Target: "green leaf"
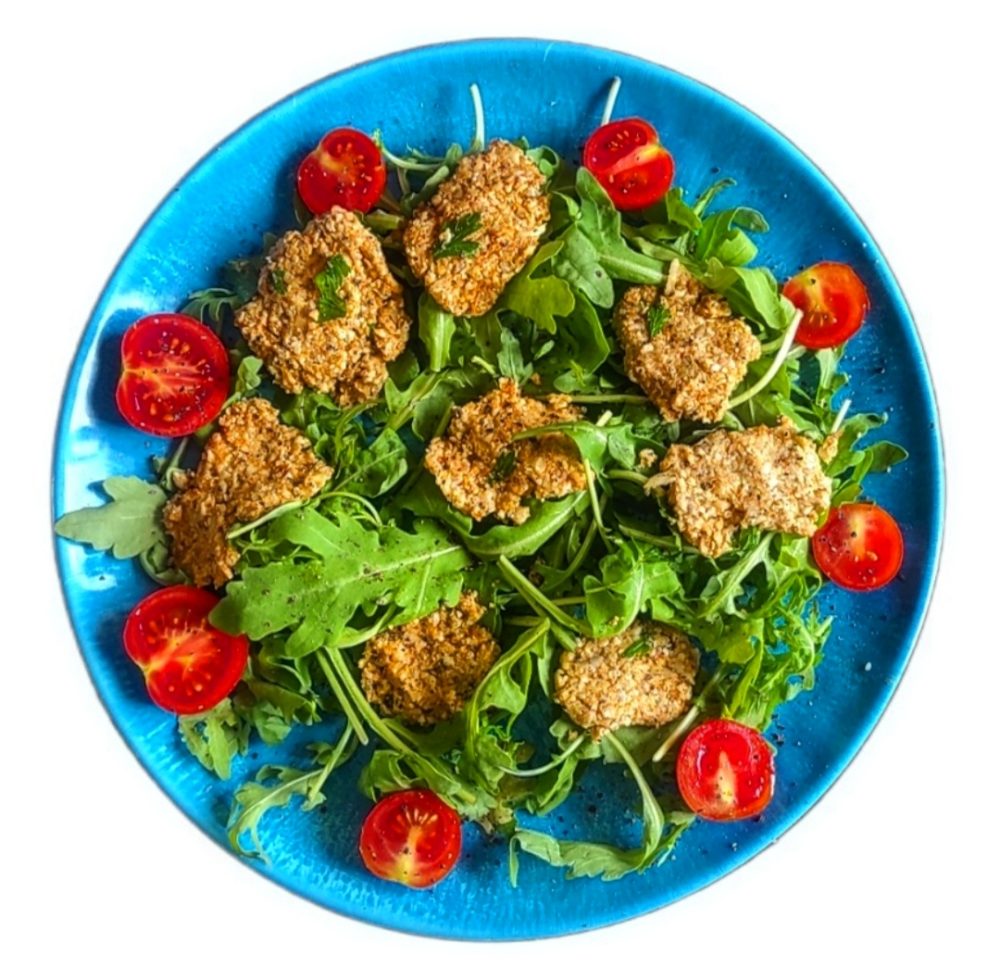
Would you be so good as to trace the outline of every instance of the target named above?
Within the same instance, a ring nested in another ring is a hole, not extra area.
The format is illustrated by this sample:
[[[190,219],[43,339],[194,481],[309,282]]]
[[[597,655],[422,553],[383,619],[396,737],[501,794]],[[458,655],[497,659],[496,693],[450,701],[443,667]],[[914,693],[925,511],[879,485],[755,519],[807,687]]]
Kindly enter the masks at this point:
[[[783,334],[791,322],[795,312],[791,302],[781,295],[776,281],[770,271],[762,267],[740,268],[724,265],[715,256],[708,258],[704,271],[697,273],[706,286],[724,295],[736,313],[768,327]]]
[[[428,293],[423,292],[418,302],[418,334],[428,351],[429,359],[429,369],[434,372],[441,371],[448,362],[451,340],[456,328],[454,316],[442,309]]]
[[[371,444],[357,452],[338,483],[338,488],[373,498],[385,493],[398,483],[408,472],[408,450],[397,432],[390,428],[385,428]]]
[[[614,288],[611,279],[601,263],[597,248],[577,226],[573,225],[566,231],[561,239],[562,247],[554,262],[553,268],[555,273],[578,290],[598,307],[610,308],[614,301]]]
[[[462,590],[462,570],[471,563],[467,551],[450,540],[440,526],[430,521],[416,521],[412,533],[388,525],[373,531],[343,512],[327,518],[310,509],[300,509],[280,516],[266,527],[265,537],[272,545],[286,543],[304,550],[300,557],[279,559],[243,572],[242,578],[232,582],[210,618],[217,627],[233,634],[243,633],[255,640],[286,629],[307,631],[310,641],[303,649],[315,649],[322,643],[335,644],[359,608],[392,604],[398,611],[392,622],[405,622],[429,613],[443,603],[454,606]]]
[[[249,732],[246,723],[234,712],[232,701],[227,698],[208,711],[194,715],[183,715],[178,717],[178,729],[187,748],[203,766],[224,780],[230,777],[232,757],[243,753],[247,750]]]
[[[468,240],[470,236],[480,229],[482,222],[482,217],[480,213],[476,212],[462,215],[445,223],[438,242],[432,252],[432,258],[437,259],[474,255],[481,247],[479,242]]]
[[[713,213],[704,219],[701,227],[694,235],[694,258],[702,264],[713,257],[725,266],[744,266],[754,259],[758,250],[743,230],[755,232],[767,232],[768,226],[761,213],[751,208],[739,207]]]
[[[650,338],[654,338],[662,332],[666,323],[669,321],[671,314],[669,309],[655,302],[649,309],[646,317],[647,327]]]
[[[262,382],[261,371],[263,367],[263,363],[261,359],[254,356],[245,356],[240,361],[237,370],[234,393],[240,396],[244,397],[257,389]]]
[[[340,318],[346,315],[346,302],[339,292],[351,270],[349,264],[343,255],[338,254],[329,258],[325,268],[313,278],[319,294],[317,306],[320,323]]]
[[[564,242],[556,240],[543,244],[529,262],[509,283],[499,301],[500,308],[511,310],[527,318],[552,335],[557,332],[556,316],[565,317],[571,313],[576,302],[569,283],[555,275],[536,275],[537,271],[552,260],[563,248]]]
[[[260,822],[269,811],[287,806],[297,797],[302,797],[302,810],[310,811],[324,802],[323,788],[331,773],[350,759],[356,743],[348,726],[336,745],[316,744],[309,746],[318,768],[305,770],[282,766],[268,765],[259,770],[254,780],[243,784],[235,792],[227,827],[228,840],[232,849],[242,856],[266,859],[259,835]],[[252,849],[248,849],[243,842],[249,837]]]
[[[55,532],[62,537],[91,545],[99,550],[111,551],[115,558],[132,558],[166,542],[161,513],[166,496],[161,486],[133,477],[110,477],[102,483],[103,491],[111,498],[110,502],[100,506],[83,508],[65,515],[55,523]]]

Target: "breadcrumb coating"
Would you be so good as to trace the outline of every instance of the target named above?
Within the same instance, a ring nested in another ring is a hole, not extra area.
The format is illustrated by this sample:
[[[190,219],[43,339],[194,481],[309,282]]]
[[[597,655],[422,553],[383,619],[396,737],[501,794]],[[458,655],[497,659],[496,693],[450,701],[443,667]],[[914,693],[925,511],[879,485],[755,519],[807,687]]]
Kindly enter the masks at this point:
[[[445,497],[455,507],[479,521],[490,516],[515,524],[521,524],[531,515],[524,499],[548,500],[586,488],[586,475],[576,447],[568,437],[557,433],[511,442],[514,435],[525,430],[577,419],[582,414],[565,395],[554,395],[543,401],[521,395],[514,379],[502,378],[494,391],[455,410],[445,436],[431,440],[424,461]]]
[[[555,677],[555,698],[573,722],[589,732],[595,740],[616,729],[627,726],[660,726],[680,716],[690,705],[699,662],[699,651],[684,634],[670,627],[649,621],[638,621],[617,636],[584,641],[574,649],[563,653]]]
[[[293,394],[309,388],[330,394],[342,406],[361,404],[377,398],[387,377],[386,365],[401,354],[408,340],[410,321],[403,304],[403,289],[390,272],[379,242],[354,213],[337,207],[313,219],[302,231],[289,231],[276,242],[266,259],[258,284],[258,295],[236,312],[236,322],[254,353],[264,361],[280,387]],[[337,292],[345,307],[343,315],[322,319],[328,313],[322,309],[316,279],[338,255],[347,263],[348,272]]]
[[[276,408],[264,399],[254,398],[236,402],[219,417],[217,430],[208,438],[196,471],[185,476],[182,489],[166,503],[163,513],[164,523],[171,540],[171,552],[174,564],[188,575],[196,585],[221,587],[230,579],[239,554],[225,536],[234,524],[255,520],[282,504],[312,498],[332,477],[332,470],[315,455],[307,438],[296,429],[280,422]]]
[[[625,355],[627,376],[640,385],[668,422],[684,419],[713,422],[722,420],[733,388],[744,378],[748,364],[761,356],[760,344],[744,320],[733,315],[725,298],[703,286],[676,259],[672,262],[665,286],[634,286],[625,292],[614,313],[613,322]],[[650,309],[660,308],[661,329],[651,337]]]
[[[486,612],[474,592],[466,592],[454,608],[442,607],[428,615],[379,634],[369,641],[360,662],[361,684],[366,697],[386,716],[400,718],[415,725],[429,725],[446,720],[459,712],[499,655],[500,649],[495,637],[478,622]]]
[[[497,140],[484,151],[462,157],[453,174],[440,185],[430,200],[418,208],[404,229],[403,239],[408,265],[441,307],[455,315],[476,316],[489,312],[507,284],[535,253],[550,216],[549,202],[544,190],[545,178],[524,151],[509,142]],[[474,215],[480,215],[480,225],[466,240],[479,245],[472,254],[434,258],[434,251],[449,240],[449,223]]]
[[[797,432],[786,418],[776,427],[759,426],[742,431],[716,430],[692,446],[671,445],[660,466],[668,487],[668,500],[676,514],[681,534],[704,554],[714,559],[731,548],[733,534],[741,528],[754,527],[811,537],[821,516],[830,507],[831,481],[825,474],[814,442]]]

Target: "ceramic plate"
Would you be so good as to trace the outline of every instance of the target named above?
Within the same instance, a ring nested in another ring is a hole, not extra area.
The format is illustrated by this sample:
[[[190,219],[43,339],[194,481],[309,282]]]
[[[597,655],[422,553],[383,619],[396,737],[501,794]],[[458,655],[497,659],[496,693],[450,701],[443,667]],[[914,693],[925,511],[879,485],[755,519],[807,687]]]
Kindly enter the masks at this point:
[[[253,865],[272,880],[336,912],[414,933],[469,939],[513,939],[561,934],[612,923],[678,900],[733,870],[773,842],[821,797],[860,748],[890,699],[913,648],[927,606],[937,560],[942,522],[943,475],[940,437],[929,376],[913,323],[893,274],[865,227],[825,176],[786,139],[746,109],[693,80],[631,56],[565,43],[489,40],[417,49],[360,65],[315,83],[255,117],[212,151],[168,195],[129,248],[98,301],[71,369],[59,424],[54,470],[54,513],[99,502],[99,481],[111,474],[147,474],[148,459],[165,445],[124,425],[113,404],[120,335],[140,314],[179,307],[191,291],[216,283],[226,260],[258,250],[263,232],[283,230],[293,224],[291,195],[295,166],[327,130],[341,124],[383,132],[391,147],[443,151],[452,141],[468,142],[473,125],[467,85],[478,82],[485,104],[488,135],[548,143],[572,159],[597,123],[611,77],[624,80],[615,115],[651,119],[677,161],[676,183],[695,192],[725,174],[739,181],[738,202],[760,209],[771,223],[758,259],[781,278],[821,258],[848,261],[868,285],[872,306],[866,325],[849,346],[845,360],[855,409],[890,413],[882,435],[910,449],[904,472],[874,476],[866,489],[900,520],[908,546],[902,574],[889,588],[860,597],[828,587],[819,594],[822,611],[837,617],[815,690],[780,709],[773,734],[780,740],[780,777],[774,801],[762,819],[733,825],[696,824],[662,867],[614,882],[564,879],[562,872],[525,856],[516,893],[508,882],[506,848],[469,827],[458,870],[429,892],[409,891],[369,876],[356,854],[357,832],[369,804],[354,788],[359,760],[335,774],[328,788],[329,806],[305,815],[294,808],[266,817],[262,837],[272,863]],[[152,585],[134,562],[120,562],[78,545],[57,541],[58,560],[70,616],[96,689],[123,737],[166,794],[205,832],[224,845],[224,824],[232,788],[269,758],[304,762],[303,744],[324,735],[316,729],[302,731],[300,739],[242,760],[228,785],[211,777],[179,744],[174,719],[148,702],[140,673],[123,655],[119,636],[126,613]],[[542,825],[555,834],[631,842],[640,832],[631,782],[595,763],[577,793]]]

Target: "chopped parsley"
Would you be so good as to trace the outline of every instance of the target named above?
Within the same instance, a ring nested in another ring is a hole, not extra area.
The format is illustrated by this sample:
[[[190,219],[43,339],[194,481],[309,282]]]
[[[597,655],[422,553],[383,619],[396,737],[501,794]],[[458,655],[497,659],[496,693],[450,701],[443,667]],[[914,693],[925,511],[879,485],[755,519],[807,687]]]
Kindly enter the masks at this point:
[[[516,463],[517,457],[514,449],[507,449],[499,455],[488,478],[489,482],[492,484],[500,483],[507,479],[512,473]]]
[[[653,338],[662,332],[665,325],[671,318],[671,311],[661,305],[654,303],[647,312],[646,321],[650,337]]]
[[[346,313],[346,303],[339,292],[347,276],[350,272],[350,266],[343,255],[338,254],[329,259],[325,268],[315,277],[314,281],[319,292],[318,308],[320,323],[343,317]]]
[[[473,255],[480,247],[480,243],[468,240],[470,235],[477,231],[482,225],[482,215],[477,212],[463,215],[446,223],[437,244],[432,253],[434,259]]]
[[[644,656],[650,652],[651,646],[650,640],[644,637],[640,637],[622,651],[622,656],[628,658],[632,658]]]
[[[287,284],[284,271],[280,268],[272,268],[269,273],[269,280],[271,288],[276,294],[283,295],[287,292]]]

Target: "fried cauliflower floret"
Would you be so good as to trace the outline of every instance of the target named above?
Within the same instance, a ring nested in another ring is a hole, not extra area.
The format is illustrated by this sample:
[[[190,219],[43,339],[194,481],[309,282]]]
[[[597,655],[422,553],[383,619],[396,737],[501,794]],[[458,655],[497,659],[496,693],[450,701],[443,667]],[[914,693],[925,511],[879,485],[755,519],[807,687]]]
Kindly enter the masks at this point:
[[[557,433],[511,442],[514,435],[525,430],[577,419],[582,413],[571,405],[567,395],[552,395],[545,401],[522,396],[515,381],[503,377],[497,389],[455,411],[445,436],[431,440],[424,462],[446,498],[455,507],[479,521],[491,515],[514,524],[521,524],[531,515],[524,499],[546,500],[561,497],[586,487],[585,473],[578,453],[570,438]]]
[[[342,407],[372,401],[380,393],[387,376],[386,364],[400,355],[406,346],[411,322],[404,308],[402,287],[391,274],[377,238],[365,228],[355,214],[338,207],[314,219],[301,231],[291,231],[282,236],[270,251],[260,275],[257,296],[236,312],[236,322],[254,353],[264,361],[279,386],[293,394],[309,388],[330,394]],[[337,277],[328,275],[330,269],[346,271],[336,289]],[[319,286],[329,282],[325,295]]]
[[[169,535],[174,564],[189,575],[196,585],[222,587],[232,576],[238,553],[225,536],[234,524],[255,520],[284,503],[309,499],[319,491],[332,476],[332,470],[315,455],[308,440],[295,429],[279,422],[277,409],[264,399],[255,398],[236,402],[219,417],[217,431],[207,440],[197,469],[184,480],[184,488],[167,502],[163,510],[164,524]]]
[[[418,208],[404,230],[403,239],[408,265],[423,282],[428,292],[445,310],[457,315],[482,316],[493,306],[507,284],[535,252],[551,213],[544,189],[545,178],[524,151],[507,141],[494,141],[485,152],[471,154],[460,160],[453,174],[440,185],[431,200]],[[471,253],[437,257],[433,254],[452,239],[457,221],[475,222],[473,217],[478,215],[478,226],[463,239],[476,247]]]
[[[680,531],[696,548],[709,557],[717,557],[731,548],[733,533],[749,526],[811,537],[821,516],[830,507],[831,481],[824,473],[815,444],[797,432],[786,418],[776,427],[759,426],[743,431],[716,430],[692,446],[671,445],[660,466],[663,477],[654,477],[654,482],[668,485],[668,499],[677,516]]]
[[[684,634],[668,626],[647,621],[638,621],[617,636],[581,642],[575,649],[563,653],[555,677],[555,700],[560,703],[572,721],[598,739],[607,733],[626,726],[660,726],[680,716],[690,705],[699,662],[699,651]]]
[[[454,608],[442,607],[428,615],[379,634],[369,641],[360,662],[361,684],[367,699],[385,715],[419,725],[429,725],[449,719],[460,710],[493,664],[500,651],[494,636],[478,623],[485,611],[475,593],[467,592]]]
[[[614,313],[613,322],[625,354],[627,376],[640,385],[668,422],[684,419],[712,422],[722,420],[733,388],[744,378],[748,364],[761,356],[760,344],[744,320],[733,315],[725,298],[703,287],[677,260],[673,260],[665,286],[637,286],[626,290]]]

